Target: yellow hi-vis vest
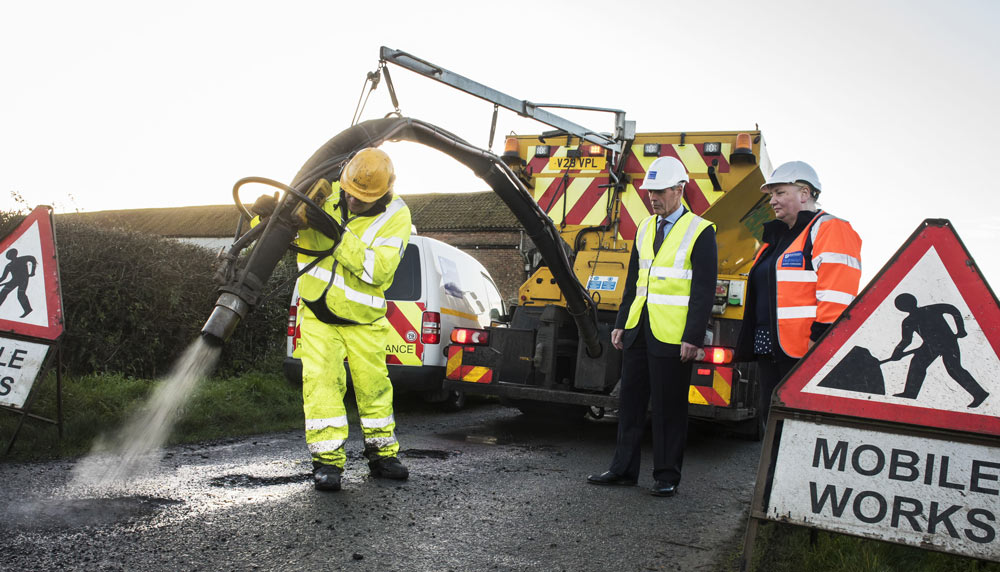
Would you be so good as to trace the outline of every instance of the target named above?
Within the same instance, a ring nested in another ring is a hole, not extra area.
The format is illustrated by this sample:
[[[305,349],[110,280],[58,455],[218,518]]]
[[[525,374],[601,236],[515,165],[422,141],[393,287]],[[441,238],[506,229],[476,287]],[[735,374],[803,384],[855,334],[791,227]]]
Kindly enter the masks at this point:
[[[656,233],[656,215],[652,215],[641,222],[637,230],[635,245],[638,249],[639,263],[635,297],[630,308],[625,328],[630,330],[638,325],[644,305],[647,309],[651,331],[660,342],[677,345],[681,343],[687,316],[690,296],[692,275],[691,251],[695,241],[706,228],[715,225],[689,212],[685,212],[674,224],[663,241],[658,252],[654,256],[653,245]]]
[[[373,216],[359,216],[348,214],[348,220],[340,241],[332,255],[326,256],[298,279],[299,297],[312,303],[323,299],[329,309],[336,317],[359,324],[371,323],[387,314],[384,291],[391,285],[394,274],[410,238],[411,226],[410,210],[398,196],[387,207],[385,211]],[[305,249],[323,251],[334,245],[332,239],[313,229],[302,229],[295,244]],[[333,183],[334,193],[323,207],[338,223],[342,222],[341,210],[336,206],[340,183]],[[300,271],[316,259],[313,255],[298,254],[297,260]]]

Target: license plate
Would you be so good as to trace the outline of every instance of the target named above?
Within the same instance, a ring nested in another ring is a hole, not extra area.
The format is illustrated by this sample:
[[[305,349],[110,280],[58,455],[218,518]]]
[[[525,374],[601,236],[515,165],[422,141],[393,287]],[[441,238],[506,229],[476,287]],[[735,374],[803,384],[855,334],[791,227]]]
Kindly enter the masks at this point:
[[[550,157],[548,164],[548,169],[561,171],[566,170],[602,170],[606,169],[607,161],[605,157],[563,157]]]

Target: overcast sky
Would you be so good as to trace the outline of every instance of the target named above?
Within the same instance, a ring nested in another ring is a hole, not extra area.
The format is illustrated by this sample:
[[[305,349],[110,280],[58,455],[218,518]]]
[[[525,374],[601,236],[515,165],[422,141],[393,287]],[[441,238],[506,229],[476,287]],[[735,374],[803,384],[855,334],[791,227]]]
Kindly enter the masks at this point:
[[[1000,197],[1000,117],[1000,3],[989,0],[925,1],[739,1],[409,2],[113,1],[65,2],[7,0],[0,5],[0,208],[13,206],[16,192],[30,205],[53,204],[60,212],[230,203],[233,182],[253,174],[288,182],[317,147],[349,125],[367,72],[376,69],[380,45],[404,50],[518,98],[624,109],[641,132],[762,129],[773,164],[802,159],[816,167],[824,187],[823,208],[852,222],[863,238],[864,279],[871,279],[924,218],[949,218],[989,279],[1000,285]],[[492,106],[404,70],[391,69],[403,113],[439,125],[482,147],[487,144]],[[401,193],[486,190],[464,167],[433,151],[406,144],[394,151]],[[548,128],[502,111],[495,152],[507,132],[534,133]],[[368,102],[365,119],[392,111],[385,89],[378,89]],[[570,117],[600,130],[611,130],[610,116]]]

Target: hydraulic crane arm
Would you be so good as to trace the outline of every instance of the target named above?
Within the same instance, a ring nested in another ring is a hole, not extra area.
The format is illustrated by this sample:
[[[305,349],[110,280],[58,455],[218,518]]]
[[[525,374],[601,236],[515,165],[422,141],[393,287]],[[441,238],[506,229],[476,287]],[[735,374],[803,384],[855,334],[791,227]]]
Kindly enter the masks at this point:
[[[619,154],[623,152],[625,142],[633,140],[635,136],[635,121],[625,121],[625,112],[621,110],[597,107],[555,104],[541,104],[515,98],[405,52],[382,46],[380,52],[380,61],[389,62],[472,95],[510,110],[524,117],[533,119]],[[573,109],[613,113],[615,117],[615,132],[613,137],[598,133],[542,109],[544,107]]]

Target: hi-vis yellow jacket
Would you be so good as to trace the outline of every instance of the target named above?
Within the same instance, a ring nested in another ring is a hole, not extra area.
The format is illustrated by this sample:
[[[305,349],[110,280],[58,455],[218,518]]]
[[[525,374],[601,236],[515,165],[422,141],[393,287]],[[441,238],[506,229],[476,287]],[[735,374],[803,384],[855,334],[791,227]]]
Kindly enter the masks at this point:
[[[684,334],[691,291],[692,271],[691,251],[696,239],[713,224],[687,210],[675,223],[663,241],[658,251],[654,254],[653,247],[656,231],[656,215],[652,215],[641,222],[637,230],[636,242],[638,246],[639,268],[637,276],[635,297],[630,307],[625,329],[632,329],[638,325],[644,304],[648,309],[650,329],[658,341],[668,344],[680,344]]]
[[[343,228],[342,238],[331,255],[324,257],[299,278],[299,295],[321,320],[365,324],[373,322],[386,314],[386,303],[384,292],[391,284],[396,270],[410,238],[411,228],[410,210],[398,196],[382,211],[361,215],[354,215],[338,207],[339,183],[334,181],[332,198],[323,207]],[[333,240],[318,231],[308,228],[300,231],[296,244],[303,248],[316,251],[329,250],[333,245]],[[316,257],[299,253],[297,260],[300,271],[315,261]],[[333,319],[316,310],[319,301],[324,302]],[[348,217],[344,226],[344,212]]]

